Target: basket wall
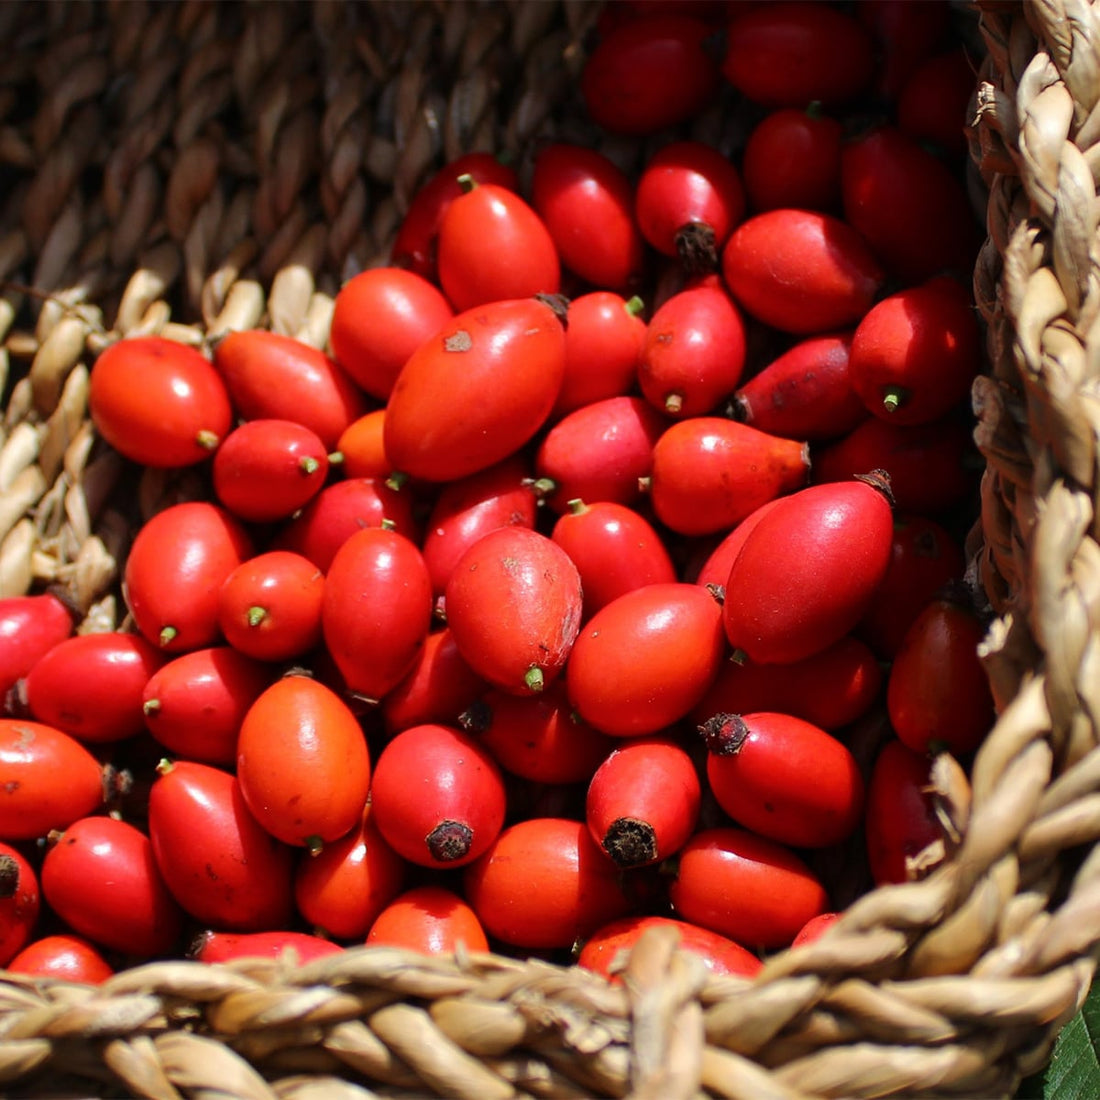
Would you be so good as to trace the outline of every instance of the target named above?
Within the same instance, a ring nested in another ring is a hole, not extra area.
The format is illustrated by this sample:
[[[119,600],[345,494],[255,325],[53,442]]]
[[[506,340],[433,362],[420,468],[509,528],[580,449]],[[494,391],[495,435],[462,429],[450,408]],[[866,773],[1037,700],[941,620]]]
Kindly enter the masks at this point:
[[[294,1097],[372,1095],[726,1097],[1006,1095],[1047,1058],[1053,1038],[1088,990],[1100,936],[1100,761],[1096,725],[1100,711],[1100,549],[1095,521],[1099,288],[1095,268],[1100,11],[1080,1],[978,5],[988,57],[976,83],[972,145],[989,234],[975,273],[975,296],[989,331],[989,373],[975,385],[976,438],[987,463],[972,566],[998,616],[983,653],[1002,714],[967,779],[945,764],[936,777],[941,809],[958,842],[927,879],[863,896],[823,940],[774,958],[755,982],[713,978],[659,935],[641,944],[619,989],[581,971],[491,956],[427,959],[388,949],[359,950],[308,965],[157,963],[121,973],[98,989],[0,975],[0,1086],[12,1094]],[[0,443],[0,595],[58,582],[68,587],[90,630],[112,629],[124,619],[116,587],[129,536],[143,516],[199,490],[187,476],[135,470],[96,441],[85,411],[89,368],[97,351],[121,336],[157,332],[201,346],[228,329],[261,326],[324,345],[335,291],[355,271],[386,261],[388,243],[416,186],[447,159],[474,148],[507,151],[524,171],[539,143],[554,137],[597,145],[628,169],[647,155],[644,144],[597,135],[583,118],[575,86],[599,4],[566,2],[243,3],[13,2],[0,5],[0,40],[8,44],[0,77],[0,386],[5,402]],[[730,95],[693,132],[727,151],[737,146],[743,122]]]

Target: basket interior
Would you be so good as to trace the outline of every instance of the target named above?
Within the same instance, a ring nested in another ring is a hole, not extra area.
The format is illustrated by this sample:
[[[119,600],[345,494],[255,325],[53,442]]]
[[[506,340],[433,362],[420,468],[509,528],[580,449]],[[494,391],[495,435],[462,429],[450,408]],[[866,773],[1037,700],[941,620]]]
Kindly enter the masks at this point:
[[[713,977],[659,934],[633,952],[624,986],[611,987],[577,968],[495,955],[429,959],[390,949],[364,949],[306,965],[155,963],[118,974],[101,989],[0,979],[0,1080],[29,1095],[80,1095],[93,1081],[104,1096],[759,1096],[1004,1095],[1041,1064],[1091,982],[1099,934],[1100,756],[1097,752],[1095,449],[1092,116],[1099,85],[1088,60],[1098,19],[1084,3],[1042,8],[979,4],[984,63],[975,85],[972,188],[986,208],[987,239],[974,276],[975,298],[987,331],[989,372],[975,384],[975,438],[984,463],[977,523],[968,542],[973,572],[996,615],[982,652],[1001,714],[967,776],[946,760],[934,780],[952,843],[944,863],[922,880],[865,893],[865,877],[847,887],[845,915],[824,940],[773,957],[755,982]],[[335,294],[353,273],[387,262],[391,240],[417,186],[458,153],[484,149],[510,157],[524,179],[540,146],[558,139],[596,147],[633,172],[660,142],[602,134],[585,116],[576,83],[601,13],[598,2],[126,3],[0,4],[0,38],[11,46],[0,80],[0,384],[4,406],[0,475],[0,595],[62,584],[92,631],[127,625],[119,571],[135,526],[167,504],[208,492],[200,476],[134,468],[96,439],[86,412],[90,363],[119,337],[157,333],[203,348],[231,329],[263,327],[325,347]],[[688,132],[734,156],[754,116],[730,89]]]

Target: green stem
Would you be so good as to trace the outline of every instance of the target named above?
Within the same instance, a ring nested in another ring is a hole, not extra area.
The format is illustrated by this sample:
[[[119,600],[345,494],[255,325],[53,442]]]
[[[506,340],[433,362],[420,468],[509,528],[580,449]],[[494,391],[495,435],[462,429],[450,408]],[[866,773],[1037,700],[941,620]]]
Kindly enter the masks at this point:
[[[908,390],[903,387],[891,386],[884,389],[883,402],[883,406],[889,414],[894,412],[907,403],[910,395]]]

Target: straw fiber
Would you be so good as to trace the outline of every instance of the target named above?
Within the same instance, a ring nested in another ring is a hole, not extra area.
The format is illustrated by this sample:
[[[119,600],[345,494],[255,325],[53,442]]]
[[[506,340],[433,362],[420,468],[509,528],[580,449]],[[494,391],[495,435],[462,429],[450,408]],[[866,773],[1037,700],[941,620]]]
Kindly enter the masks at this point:
[[[584,971],[490,955],[430,959],[387,948],[358,949],[312,962],[154,963],[119,973],[97,988],[0,975],[0,1091],[8,1095],[291,1099],[435,1096],[490,1100],[514,1097],[771,1098],[1006,1095],[1048,1057],[1054,1037],[1079,1006],[1093,977],[1100,931],[1100,563],[1097,450],[1100,433],[1100,279],[1097,272],[1100,160],[1100,8],[1079,0],[978,4],[986,57],[975,84],[971,148],[988,227],[973,286],[988,334],[989,372],[974,385],[975,435],[985,462],[980,523],[971,536],[972,569],[997,617],[982,649],[1001,714],[967,777],[947,760],[934,776],[949,840],[914,881],[861,896],[821,940],[774,957],[755,981],[713,977],[660,930],[641,941],[617,986]],[[155,332],[202,347],[225,331],[259,325],[324,345],[335,292],[349,275],[381,261],[411,194],[444,160],[475,148],[508,151],[523,172],[537,144],[555,136],[597,145],[627,168],[641,162],[644,146],[595,134],[581,112],[575,85],[599,6],[586,0],[558,2],[245,3],[21,0],[0,4],[0,195],[0,595],[56,582],[68,590],[90,632],[125,622],[117,582],[128,539],[144,516],[201,490],[190,476],[135,469],[96,440],[85,412],[89,370],[97,352],[122,336]],[[736,141],[740,119],[727,98],[694,131],[723,148]]]

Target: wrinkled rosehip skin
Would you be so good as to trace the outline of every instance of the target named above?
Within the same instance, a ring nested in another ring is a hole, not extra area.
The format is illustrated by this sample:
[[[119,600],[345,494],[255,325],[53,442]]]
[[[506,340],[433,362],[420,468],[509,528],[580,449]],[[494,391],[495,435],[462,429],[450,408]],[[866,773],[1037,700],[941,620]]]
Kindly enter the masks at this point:
[[[93,985],[100,984],[114,973],[113,969],[91,943],[83,937],[70,934],[58,934],[44,936],[26,945],[6,966],[10,972],[34,977]]]
[[[215,455],[212,467],[213,487],[219,502],[236,517],[249,522],[269,522],[284,519],[304,506],[323,489],[329,469],[329,461],[325,446],[316,432],[291,420],[259,419],[245,422],[233,430]]]
[[[587,782],[614,745],[613,740],[595,730],[575,713],[567,697],[564,680],[557,679],[537,695],[518,696],[494,689],[483,692],[476,706],[463,716],[462,726],[471,729],[504,769],[513,775],[544,784],[559,785]]]
[[[459,651],[449,627],[429,633],[413,667],[407,675],[381,699],[380,712],[386,732],[390,737],[411,726],[434,722],[453,725],[467,708],[488,688],[486,681],[472,670]]]
[[[679,934],[679,949],[699,955],[711,974],[752,977],[760,970],[762,964],[759,958],[731,939],[687,922],[659,916],[630,916],[614,921],[595,931],[585,942],[576,960],[576,965],[600,974],[616,983],[622,981],[616,968],[626,956],[619,954],[632,950],[643,933],[653,927],[670,927]]]
[[[227,576],[254,552],[251,537],[239,521],[217,505],[199,501],[172,505],[148,519],[135,536],[124,569],[124,592],[136,625],[141,634],[164,653],[181,653],[214,644],[220,637],[218,618],[218,593]]]
[[[662,523],[679,534],[693,536],[719,533],[735,526],[768,501],[803,487],[809,474],[808,449],[804,442],[780,438],[728,419],[712,416],[689,418],[668,427],[653,448],[650,498],[655,514]]]
[[[491,183],[514,190],[518,189],[518,179],[515,169],[486,152],[473,152],[460,155],[446,164],[413,195],[395,237],[391,250],[391,261],[434,282],[437,277],[437,250],[439,226],[450,203],[464,192],[458,176],[468,175],[480,184]]]
[[[411,476],[437,482],[454,480],[499,462],[530,440],[548,418],[564,377],[565,338],[562,324],[551,307],[533,297],[492,302],[460,314],[413,353],[400,373],[389,400],[383,431],[384,449],[397,470]]]
[[[68,927],[97,946],[142,960],[167,955],[177,947],[184,915],[166,886],[155,859],[149,837],[134,825],[108,816],[84,817],[68,826],[44,859],[41,872],[42,892],[49,907]]]
[[[687,287],[666,300],[653,315],[647,328],[646,340],[638,372],[638,382],[644,396],[657,409],[674,418],[690,418],[711,413],[737,386],[745,366],[746,340],[744,323],[738,308],[717,277],[711,277]]]
[[[172,895],[189,916],[202,923],[233,931],[276,930],[290,922],[293,913],[292,876],[293,850],[267,833],[248,810],[234,774],[201,763],[178,761],[167,766],[151,786],[148,805],[148,829],[157,866]]]
[[[620,872],[594,843],[584,822],[555,818],[528,818],[505,829],[485,854],[464,870],[464,895],[488,934],[507,944],[526,948],[564,948],[592,933],[595,929],[629,912],[631,903],[620,885]]]
[[[892,540],[892,508],[883,492],[855,478],[848,482],[806,488],[783,499],[748,535],[727,579],[723,615],[729,644],[757,662],[785,664],[807,658],[838,641],[854,627],[864,613],[889,564]]]
[[[456,311],[466,311],[491,303],[543,294],[557,294],[561,283],[561,264],[551,232],[530,204],[518,192],[496,184],[473,184],[471,189],[453,199],[442,218],[439,231],[437,257],[439,284]],[[492,255],[492,262],[486,262],[486,255]]]
[[[708,590],[691,583],[650,585],[625,594],[605,606],[587,622],[577,638],[566,672],[568,695],[581,716],[596,729],[613,736],[626,737],[658,732],[690,713],[716,677],[727,652],[723,633],[721,608]]]
[[[888,679],[886,701],[891,724],[899,739],[913,750],[926,753],[943,747],[956,756],[965,756],[977,748],[995,720],[994,702],[987,674],[977,653],[987,631],[984,623],[974,611],[951,597],[932,599],[910,625],[893,660]]]
[[[828,897],[824,887],[801,858],[781,844],[739,828],[721,827],[700,831],[681,849],[676,877],[669,886],[669,894],[676,916],[735,940],[751,950],[787,947],[807,921],[827,909]]]
[[[206,461],[232,427],[233,412],[226,386],[207,358],[194,348],[160,336],[145,336],[119,340],[102,351],[92,368],[88,395],[89,413],[99,435],[133,463],[160,468],[178,468]]]
[[[359,272],[344,284],[334,299],[330,333],[330,344],[334,358],[364,392],[380,400],[388,398],[401,367],[414,351],[448,321],[454,311],[440,290],[423,275],[396,267],[378,267]]]
[[[111,742],[135,736],[145,730],[142,706],[144,689],[149,679],[164,663],[165,658],[151,643],[136,635],[113,631],[73,636],[56,645],[37,662],[25,679],[26,698],[32,717],[87,743]]]
[[[590,505],[576,500],[570,511],[559,517],[550,533],[553,541],[564,549],[576,566],[581,578],[584,620],[622,594],[654,583],[673,583],[678,579],[675,567],[663,540],[651,523],[637,511],[612,501],[596,502]]]
[[[786,438],[819,442],[843,437],[868,417],[868,410],[852,386],[850,367],[851,331],[813,337],[799,342],[778,356],[739,387],[734,396],[734,410],[736,418],[759,430]]]
[[[615,163],[599,151],[564,142],[556,142],[542,148],[535,157],[531,180],[532,204],[550,234],[563,265],[591,286],[612,291],[623,291],[640,279],[643,260],[643,243],[633,216],[633,189],[630,179]]]
[[[613,749],[592,776],[586,794],[586,822],[593,839],[620,867],[646,866],[660,862],[677,852],[696,828],[701,800],[700,780],[692,759],[678,741],[670,736],[657,735],[624,741]],[[620,844],[616,837],[617,825],[625,819],[647,826],[653,841],[653,849],[646,851],[647,845]]]
[[[645,340],[646,322],[640,314],[644,304],[637,298],[627,301],[612,291],[597,290],[574,297],[568,307],[565,337],[565,370],[562,385],[551,414],[551,421],[557,421],[569,413],[603,400],[627,395],[633,390]]]
[[[0,837],[6,841],[31,840],[44,836],[52,830],[65,828],[73,822],[96,811],[105,800],[103,767],[80,742],[59,730],[37,722],[0,718]]]
[[[447,620],[461,655],[479,675],[496,687],[522,695],[540,690],[560,675],[577,636],[582,616],[581,576],[566,552],[546,536],[523,527],[504,527],[491,532],[470,547],[458,561],[444,593]]]
[[[245,419],[286,419],[304,425],[316,433],[326,448],[332,449],[347,426],[369,410],[365,396],[343,369],[324,352],[290,336],[265,330],[229,331],[214,348],[214,365],[224,379],[237,413]]]
[[[396,532],[379,527],[363,529],[352,535],[336,553],[326,577],[322,605],[322,625],[325,644],[349,691],[379,701],[411,671],[419,656],[430,629],[432,614],[432,591],[427,566],[415,544]]]
[[[822,4],[790,0],[786,2],[758,5],[736,14],[727,27],[726,52],[722,67],[724,77],[749,99],[766,107],[805,107],[813,101],[832,106],[850,101],[868,88],[875,67],[871,37],[861,22],[834,7]]]
[[[787,664],[761,664],[750,661],[726,663],[706,694],[692,713],[692,720],[697,725],[720,713],[744,714],[761,711],[779,711],[794,716],[830,732],[839,730],[865,715],[877,698],[883,683],[883,675],[876,656],[868,646],[853,635],[846,635],[829,647],[804,659]]]
[[[236,568],[225,581],[219,594],[219,622],[225,639],[239,651],[260,660],[279,662],[302,656],[322,642],[321,615],[325,576],[316,565],[305,557],[286,551],[273,550],[255,556]],[[253,617],[256,612],[263,612],[257,622]]]
[[[589,117],[601,128],[615,134],[647,135],[687,120],[705,107],[717,94],[721,81],[719,70],[703,42],[711,31],[704,22],[676,11],[631,20],[608,29],[591,53],[582,72],[580,88]]]
[[[437,885],[422,885],[409,890],[397,897],[377,916],[368,933],[365,941],[368,946],[390,946],[432,955],[453,955],[456,951],[487,952],[489,947],[485,931],[473,910],[457,893]]]
[[[871,875],[876,885],[905,882],[908,878],[907,861],[944,836],[927,789],[930,785],[930,761],[926,754],[916,752],[897,739],[891,739],[883,745],[875,759],[868,782],[864,829]]]
[[[736,823],[764,837],[798,848],[828,847],[848,839],[860,822],[864,804],[864,784],[857,762],[846,746],[821,728],[792,715],[779,712],[750,712],[739,716],[746,733],[736,750],[725,754],[719,749],[709,752],[706,764],[707,780],[719,804]],[[736,721],[729,715],[725,727]]]
[[[437,494],[427,519],[421,549],[431,577],[433,593],[437,596],[442,594],[459,560],[467,549],[487,533],[502,527],[515,526],[533,529],[536,523],[538,499],[531,483],[532,476],[528,461],[522,455],[512,455],[493,466],[442,486]]]
[[[534,461],[536,477],[550,479],[557,488],[545,498],[546,505],[559,515],[567,512],[569,500],[613,501],[626,505],[634,504],[640,497],[639,479],[649,476],[652,469],[653,447],[671,421],[641,397],[628,395],[605,399],[582,407],[565,416],[546,433],[537,449]]]
[[[719,252],[733,228],[745,214],[745,196],[740,175],[734,163],[714,148],[701,141],[684,140],[665,143],[649,158],[635,186],[635,213],[640,231],[651,246],[666,256],[681,256],[689,267],[700,261],[687,242],[681,243],[680,236],[686,229],[695,232],[704,227],[709,231],[706,252]],[[705,269],[712,269],[713,264],[707,263]]]
[[[6,843],[0,842],[0,857],[3,861],[3,879],[4,889],[0,895],[0,967],[7,967],[28,941],[37,922],[41,906],[38,878],[31,864],[19,850]]]
[[[343,947],[319,936],[292,930],[278,930],[249,933],[240,933],[209,929],[198,937],[189,950],[189,956],[201,963],[218,963],[247,958],[261,958],[270,959],[291,958],[300,965],[315,959],[342,952]]]
[[[290,551],[306,557],[327,574],[337,552],[350,537],[365,528],[379,528],[385,520],[392,525],[394,531],[412,541],[418,541],[420,532],[413,510],[413,499],[408,492],[391,488],[381,478],[358,477],[334,482],[326,487],[276,534],[271,548]]]
[[[277,671],[225,645],[197,650],[178,656],[161,667],[147,682],[143,695],[144,721],[152,736],[175,757],[216,765],[232,765],[235,761],[239,728],[250,706],[271,683]]]
[[[731,235],[722,253],[722,273],[734,298],[747,313],[784,333],[811,335],[854,325],[867,312],[883,285],[885,274],[866,240],[849,224],[824,212],[782,208],[756,214],[740,224]]]
[[[457,867],[467,865],[484,852],[500,832],[505,819],[505,789],[500,770],[490,752],[472,736],[456,728],[437,724],[425,724],[402,731],[386,745],[376,763],[372,780],[371,811],[375,825],[391,848],[408,861],[422,867]],[[446,823],[453,823],[470,831],[464,852],[432,850],[430,838],[435,830]]]
[[[289,675],[271,685],[256,700],[244,718],[238,738],[237,776],[246,805],[263,828],[285,844],[300,846],[333,841],[345,835],[359,821],[368,798],[372,763],[364,734],[351,710],[333,691],[303,675]]]
[[[20,679],[26,676],[40,658],[56,645],[72,635],[74,624],[73,616],[64,603],[54,595],[48,593],[0,598],[0,695],[6,692]]]
[[[895,655],[908,628],[939,590],[950,582],[962,580],[965,567],[963,551],[956,538],[936,520],[910,512],[900,513],[896,511],[890,565],[867,611],[855,630],[882,659],[889,660]]]
[[[308,855],[298,860],[294,880],[294,894],[297,910],[309,925],[339,939],[363,939],[378,914],[401,892],[406,876],[406,863],[383,839],[375,824],[368,803],[359,826],[343,837],[327,845],[317,855]]]
[[[778,108],[764,116],[750,132],[742,155],[741,170],[750,208],[754,213],[781,208],[809,209],[835,213],[839,207],[840,191],[840,156],[843,131],[841,123],[828,115],[803,108]]]

